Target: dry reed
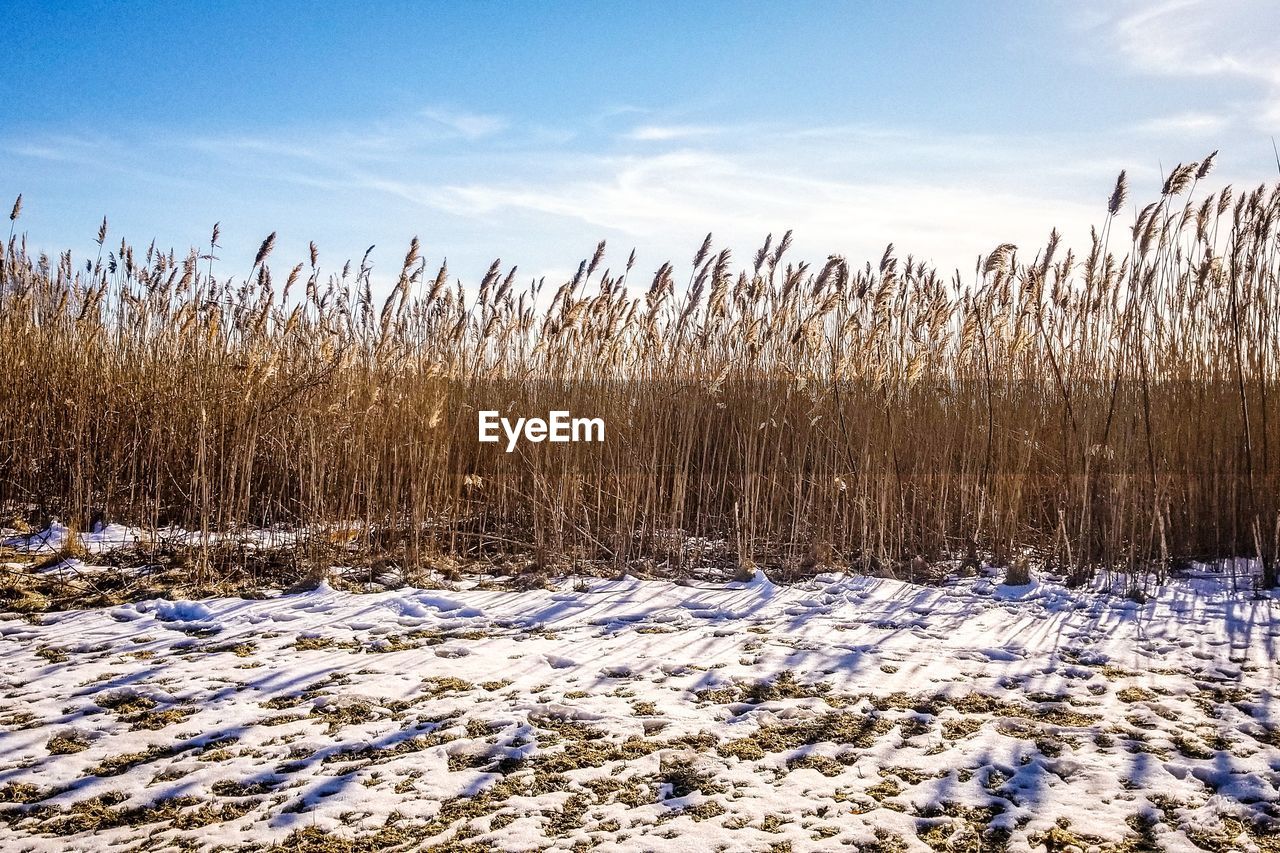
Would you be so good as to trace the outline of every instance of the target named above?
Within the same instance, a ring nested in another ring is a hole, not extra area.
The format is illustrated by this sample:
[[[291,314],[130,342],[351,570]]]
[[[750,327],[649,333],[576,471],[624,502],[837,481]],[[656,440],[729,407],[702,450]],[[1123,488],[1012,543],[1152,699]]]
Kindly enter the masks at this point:
[[[1081,581],[1097,570],[1164,569],[1187,557],[1261,556],[1270,585],[1280,544],[1280,443],[1276,439],[1279,186],[1192,197],[1213,161],[1179,165],[1127,230],[1116,227],[1128,192],[1123,172],[1084,256],[1062,250],[1057,233],[1034,255],[1003,244],[979,259],[972,276],[946,277],[890,246],[878,261],[857,267],[836,255],[817,267],[789,259],[790,235],[766,243],[743,272],[707,238],[695,255],[687,288],[666,263],[645,286],[604,267],[605,244],[552,294],[495,264],[470,293],[443,268],[429,277],[415,238],[387,298],[374,300],[369,257],[332,275],[321,270],[315,249],[280,282],[268,264],[276,235],[264,239],[246,279],[221,276],[216,266],[217,228],[207,248],[181,256],[124,244],[78,267],[69,255],[31,257],[23,237],[10,235],[0,266],[0,500],[11,510],[85,526],[101,518],[210,532],[250,525],[298,525],[365,548],[393,548],[409,566],[436,554],[503,548],[523,551],[542,566],[561,558],[678,568],[692,536],[721,540],[738,565],[900,572],[941,560],[1034,558]],[[605,444],[524,444],[511,454],[476,441],[476,411],[484,407],[527,416],[558,408],[607,421]]]

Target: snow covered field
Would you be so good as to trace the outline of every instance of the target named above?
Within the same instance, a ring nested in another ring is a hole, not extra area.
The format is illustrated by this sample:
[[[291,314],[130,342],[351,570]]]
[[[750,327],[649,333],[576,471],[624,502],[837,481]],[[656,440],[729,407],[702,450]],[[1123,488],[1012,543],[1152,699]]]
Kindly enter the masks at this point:
[[[927,588],[881,579],[830,575],[785,588],[758,576],[754,583],[696,586],[650,581],[565,581],[557,591],[405,590],[357,595],[328,588],[264,600],[152,601],[106,609],[0,619],[0,848],[7,851],[245,849],[328,851],[403,849],[478,850],[1280,850],[1280,717],[1276,660],[1280,629],[1273,598],[1229,591],[1216,577],[1174,580],[1143,604],[1102,590],[1071,591],[1049,583],[1011,589],[982,576]]]

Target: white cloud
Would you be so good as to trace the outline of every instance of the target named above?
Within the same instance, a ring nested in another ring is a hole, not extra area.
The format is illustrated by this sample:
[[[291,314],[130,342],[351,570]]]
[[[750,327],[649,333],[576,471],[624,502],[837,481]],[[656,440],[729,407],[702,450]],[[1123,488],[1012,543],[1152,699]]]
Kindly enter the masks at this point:
[[[468,139],[474,140],[497,134],[509,128],[509,121],[499,116],[438,108],[429,108],[421,111],[420,115]]]
[[[1159,136],[1181,135],[1208,136],[1221,133],[1231,125],[1231,120],[1228,116],[1199,112],[1185,112],[1152,119],[1138,124],[1135,129],[1141,133]]]
[[[795,229],[795,256],[815,262],[837,252],[857,263],[878,258],[889,241],[946,271],[958,267],[968,276],[976,256],[1007,240],[1033,254],[1054,226],[1081,252],[1087,247],[1088,225],[1098,223],[1118,169],[1129,166],[1137,197],[1145,184],[1158,191],[1156,163],[1143,170],[1151,140],[1139,134],[1105,137],[1097,134],[1003,135],[833,123],[798,128],[785,123],[721,126],[659,122],[604,134],[591,124],[561,129],[508,123],[495,117],[431,110],[350,127],[285,128],[207,138],[153,136],[123,147],[155,174],[194,175],[219,189],[199,214],[241,227],[247,234],[245,247],[227,244],[226,256],[251,255],[260,233],[280,228],[282,256],[289,240],[317,239],[328,258],[358,256],[368,244],[397,245],[417,232],[469,281],[498,253],[525,270],[558,270],[601,238],[638,249],[641,271],[669,259],[686,261],[708,230],[745,265],[766,234]],[[148,215],[156,203],[140,188],[120,199]],[[1204,124],[1190,115],[1175,117],[1186,126]],[[151,227],[161,233],[173,224],[157,221]]]
[[[1224,107],[1265,132],[1275,130],[1280,123],[1280,56],[1274,48],[1280,41],[1280,18],[1273,0],[1144,0],[1101,7],[1109,12],[1093,11],[1089,18],[1104,35],[1109,46],[1132,68],[1143,73],[1167,77],[1219,81],[1225,86]],[[1171,131],[1205,132],[1205,125],[1188,128],[1169,127]]]
[[[1111,22],[1116,47],[1134,66],[1146,72],[1170,76],[1238,76],[1280,85],[1280,62],[1273,48],[1280,33],[1280,19],[1271,0],[1164,0],[1164,2],[1120,5],[1121,12]]]
[[[483,241],[527,269],[557,268],[568,254],[601,238],[631,243],[650,261],[683,258],[708,230],[744,264],[765,235],[795,229],[797,253],[812,262],[836,251],[857,262],[877,259],[889,241],[945,269],[971,270],[974,257],[1005,240],[1034,248],[1057,226],[1072,245],[1085,247],[1089,225],[1098,221],[1116,173],[1126,166],[1139,182],[1143,171],[1097,139],[926,132],[903,128],[837,124],[799,129],[783,124],[740,125],[732,134],[708,125],[652,124],[606,139],[565,130],[505,125],[500,137],[424,134],[420,121],[400,120],[348,132],[325,129],[258,139],[238,137],[200,143],[228,168],[274,186],[293,185],[289,197],[325,198],[322,205],[381,209],[388,222],[441,235],[441,239]],[[472,134],[499,126],[476,121]],[[653,148],[653,140],[668,140],[678,147]]]
[[[1087,239],[1089,223],[1097,220],[1102,206],[1036,195],[975,181],[941,184],[900,176],[839,181],[766,163],[756,157],[685,151],[668,154],[597,160],[580,164],[581,175],[571,180],[459,183],[419,197],[422,202],[458,215],[501,221],[504,216],[529,213],[577,221],[586,233],[612,232],[648,249],[683,258],[687,246],[709,230],[743,262],[766,234],[795,229],[798,249],[811,260],[835,251],[858,261],[878,258],[887,242],[937,263],[942,270],[971,268],[974,257],[1001,242],[1012,241],[1035,251],[1055,225],[1079,242]]]
[[[55,135],[46,137],[28,138],[24,137],[14,141],[6,141],[0,148],[14,156],[80,166],[96,167],[102,165],[109,153],[110,144],[105,139],[65,135]]]
[[[720,133],[723,129],[712,126],[683,125],[644,125],[635,128],[626,134],[625,138],[635,141],[667,141],[686,140],[695,138],[711,136]]]

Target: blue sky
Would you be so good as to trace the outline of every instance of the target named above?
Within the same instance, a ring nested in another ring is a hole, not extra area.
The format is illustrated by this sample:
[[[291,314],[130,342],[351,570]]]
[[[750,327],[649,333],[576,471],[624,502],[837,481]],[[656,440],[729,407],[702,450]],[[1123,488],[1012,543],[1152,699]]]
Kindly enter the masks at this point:
[[[277,230],[279,264],[301,260],[313,238],[331,270],[376,243],[375,258],[389,275],[415,234],[432,262],[446,255],[455,274],[474,283],[495,256],[531,275],[565,276],[604,238],[617,265],[634,246],[644,272],[670,257],[684,264],[709,230],[744,263],[766,233],[795,228],[797,252],[815,262],[837,252],[857,261],[879,257],[886,242],[947,267],[971,269],[974,257],[1003,241],[1034,248],[1056,225],[1073,245],[1084,244],[1121,167],[1131,170],[1135,201],[1158,191],[1161,170],[1219,148],[1219,182],[1275,180],[1271,135],[1280,135],[1280,14],[1265,0],[1074,3],[556,3],[210,4],[206,12],[174,4],[10,3],[1,33],[0,195],[27,197],[22,224],[36,247],[87,254],[103,214],[115,239],[183,248],[204,241],[214,221],[221,221],[223,275],[246,268],[260,239]]]

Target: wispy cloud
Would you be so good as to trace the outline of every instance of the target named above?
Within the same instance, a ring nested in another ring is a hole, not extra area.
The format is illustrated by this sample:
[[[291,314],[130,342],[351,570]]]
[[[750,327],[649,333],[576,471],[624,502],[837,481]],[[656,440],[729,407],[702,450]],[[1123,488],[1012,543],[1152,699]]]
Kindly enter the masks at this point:
[[[643,125],[635,128],[625,134],[625,138],[634,141],[653,141],[657,142],[687,140],[708,137],[723,132],[723,128],[706,125]]]
[[[610,136],[510,123],[495,117],[427,110],[360,127],[299,129],[170,140],[134,154],[160,170],[216,174],[223,188],[241,187],[246,205],[269,194],[277,207],[306,222],[308,238],[345,225],[371,243],[405,240],[400,228],[423,230],[442,241],[478,244],[536,271],[563,267],[565,253],[604,237],[636,247],[651,264],[683,256],[708,230],[742,259],[768,234],[795,229],[797,250],[812,260],[836,251],[856,260],[875,259],[889,241],[944,268],[970,268],[974,257],[1002,241],[1038,246],[1054,226],[1083,241],[1118,168],[1096,152],[1031,137],[925,133],[906,128],[831,124],[803,128],[764,122],[732,129],[699,124],[647,124]],[[359,222],[321,223],[337,209],[362,211]],[[217,215],[229,222],[250,215],[224,209]],[[1097,200],[1079,191],[1095,183]],[[396,234],[362,233],[395,227]]]
[[[1252,91],[1237,91],[1226,106],[1256,125],[1274,129],[1280,112],[1280,56],[1274,48],[1280,41],[1280,17],[1272,0],[1144,0],[1105,6],[1110,11],[1098,14],[1098,27],[1104,34],[1111,49],[1132,68],[1143,73],[1174,78],[1220,80],[1253,87]],[[1203,124],[1192,130],[1205,130]]]
[[[1166,0],[1155,3],[1130,4],[1115,20],[1114,28],[1117,45],[1125,57],[1142,70],[1167,76],[1226,75],[1259,79],[1273,84],[1280,83],[1280,62],[1274,50],[1277,29],[1274,3],[1264,0]]]
[[[1209,136],[1223,132],[1232,124],[1232,119],[1224,115],[1200,112],[1185,112],[1152,119],[1139,123],[1135,128],[1138,132],[1155,136],[1164,137],[1174,135]]]
[[[468,139],[475,140],[497,134],[509,128],[509,121],[499,116],[438,108],[429,108],[421,111],[421,116]]]
[[[545,180],[477,181],[433,188],[398,186],[403,197],[413,198],[454,215],[496,221],[529,214],[576,221],[584,234],[610,234],[665,256],[681,257],[692,239],[709,230],[742,258],[767,234],[795,229],[798,249],[818,256],[837,251],[859,260],[877,257],[889,241],[947,268],[968,268],[976,255],[1005,240],[1029,246],[1040,245],[1055,225],[1083,241],[1101,206],[1004,187],[999,180],[935,182],[901,175],[832,179],[753,155],[688,150],[664,154],[578,160],[575,177],[552,176]]]
[[[244,228],[246,246],[232,246],[232,230],[224,229],[227,256],[250,254],[263,233],[280,228],[282,253],[314,237],[330,257],[358,256],[369,243],[396,245],[416,233],[445,253],[459,273],[484,268],[496,253],[532,273],[571,268],[565,260],[604,237],[616,248],[636,246],[643,265],[684,258],[707,231],[744,261],[766,235],[794,228],[796,253],[812,261],[837,252],[856,262],[878,258],[888,242],[942,268],[970,271],[977,255],[1006,240],[1033,251],[1056,226],[1072,246],[1085,244],[1120,168],[1128,168],[1139,193],[1153,136],[1212,132],[1220,127],[1215,113],[1187,111],[1145,123],[1143,133],[1034,135],[839,122],[799,125],[786,121],[727,124],[676,120],[650,112],[616,128],[587,118],[581,125],[553,126],[431,106],[359,125],[265,128],[198,137],[153,133],[113,145],[132,165],[175,180],[197,174],[209,191],[200,194],[201,210],[189,212]],[[128,200],[143,211],[156,207],[156,197],[131,187]],[[145,219],[161,238],[174,222]],[[91,174],[96,167],[86,164],[69,171]],[[26,141],[35,157],[45,143]],[[1155,163],[1150,163],[1151,183],[1158,188]]]
[[[72,165],[89,166],[100,166],[108,153],[106,141],[101,139],[61,134],[44,137],[18,139],[0,144],[0,149],[13,156]]]

